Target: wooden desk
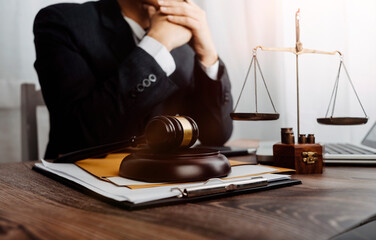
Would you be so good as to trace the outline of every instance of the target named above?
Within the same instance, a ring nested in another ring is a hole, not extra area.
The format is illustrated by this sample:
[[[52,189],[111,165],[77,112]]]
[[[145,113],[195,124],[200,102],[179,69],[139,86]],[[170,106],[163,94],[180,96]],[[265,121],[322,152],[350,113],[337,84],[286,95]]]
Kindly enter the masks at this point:
[[[33,163],[14,163],[12,164],[0,164],[0,239],[61,239],[327,239],[351,227],[376,214],[376,179],[375,168],[353,167],[326,167],[323,175],[296,175],[295,177],[302,180],[303,184],[285,188],[213,200],[135,211],[124,210],[92,198],[31,170]]]

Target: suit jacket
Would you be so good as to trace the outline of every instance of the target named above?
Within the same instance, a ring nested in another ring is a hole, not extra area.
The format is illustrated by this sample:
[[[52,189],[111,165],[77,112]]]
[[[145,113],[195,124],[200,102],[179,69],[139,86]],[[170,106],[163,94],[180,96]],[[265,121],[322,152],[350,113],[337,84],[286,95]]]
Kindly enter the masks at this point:
[[[36,55],[35,65],[44,98],[50,114],[50,134],[45,158],[54,158],[58,155],[84,148],[127,139],[132,136],[141,135],[146,124],[154,116],[164,114],[173,115],[177,114],[190,116],[197,122],[200,132],[200,139],[203,144],[220,145],[227,141],[232,132],[232,122],[229,115],[232,109],[232,97],[230,91],[230,83],[223,63],[220,59],[219,80],[215,81],[208,78],[200,67],[192,49],[187,45],[175,49],[171,52],[176,64],[176,70],[169,78],[152,57],[142,49],[135,45],[131,29],[123,17],[119,6],[116,0],[102,0],[97,2],[89,2],[82,4],[59,4],[50,6],[41,10],[36,17],[34,24]]]

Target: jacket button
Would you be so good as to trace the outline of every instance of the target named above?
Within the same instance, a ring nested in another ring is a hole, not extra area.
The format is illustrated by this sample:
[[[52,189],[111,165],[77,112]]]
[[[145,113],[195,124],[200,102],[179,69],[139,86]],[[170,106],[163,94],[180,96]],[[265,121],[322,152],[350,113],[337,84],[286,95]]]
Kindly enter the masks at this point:
[[[142,83],[143,87],[149,87],[151,85],[151,81],[148,79],[144,79]]]
[[[148,79],[152,82],[156,82],[157,78],[154,74],[150,74],[148,77]]]
[[[144,86],[141,84],[137,84],[137,88],[136,86],[138,92],[143,92],[144,90]]]

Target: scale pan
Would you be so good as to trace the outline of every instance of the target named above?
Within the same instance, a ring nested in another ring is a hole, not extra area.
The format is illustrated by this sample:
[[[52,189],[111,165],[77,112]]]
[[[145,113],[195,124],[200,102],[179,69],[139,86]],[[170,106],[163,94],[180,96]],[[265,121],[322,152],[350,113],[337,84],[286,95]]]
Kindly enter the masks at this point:
[[[317,118],[317,122],[321,124],[330,125],[353,125],[366,124],[368,120],[368,118],[354,117],[333,117],[329,118]]]
[[[234,120],[254,121],[275,120],[279,119],[279,116],[281,116],[277,113],[230,113],[231,118]]]

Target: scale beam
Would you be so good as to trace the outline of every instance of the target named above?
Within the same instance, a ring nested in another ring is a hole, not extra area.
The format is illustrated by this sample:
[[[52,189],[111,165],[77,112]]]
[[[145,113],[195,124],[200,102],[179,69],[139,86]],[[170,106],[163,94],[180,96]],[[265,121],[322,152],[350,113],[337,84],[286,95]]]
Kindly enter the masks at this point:
[[[301,48],[303,49],[297,53],[296,48],[276,48],[266,47],[259,45],[253,49],[253,51],[257,51],[259,49],[263,51],[267,51],[282,52],[288,52],[292,53],[296,55],[299,55],[307,53],[318,54],[332,55],[339,54],[339,56],[342,56],[342,53],[339,51],[338,50],[330,52],[328,51],[317,50]]]
[[[326,51],[309,49],[305,49],[304,50],[303,45],[300,41],[300,22],[299,24],[300,18],[300,9],[297,10],[295,17],[296,37],[296,39],[295,48],[291,47],[292,48],[275,48],[260,46],[261,45],[257,46],[253,49],[254,52],[260,49],[264,51],[286,52],[290,52],[296,55],[299,55],[307,53],[320,54],[333,55],[338,54],[342,57],[342,53],[338,50],[330,52]]]

